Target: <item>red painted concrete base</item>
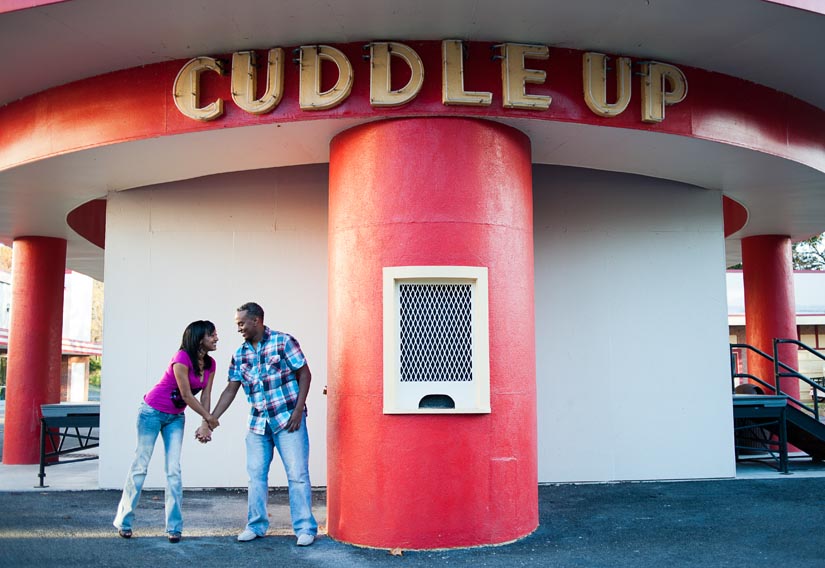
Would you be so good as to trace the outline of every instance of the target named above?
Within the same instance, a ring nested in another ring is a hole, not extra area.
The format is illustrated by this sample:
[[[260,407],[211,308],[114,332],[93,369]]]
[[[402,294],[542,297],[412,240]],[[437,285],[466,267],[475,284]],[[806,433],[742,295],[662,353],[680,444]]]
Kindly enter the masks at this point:
[[[60,401],[60,376],[65,264],[66,260],[66,240],[46,237],[20,237],[13,242],[12,288],[12,316],[9,333],[6,410],[3,455],[3,464],[39,464],[39,448],[41,404],[56,403]]]
[[[330,259],[328,445],[328,534],[339,541],[380,548],[431,549],[506,543],[531,533],[538,524],[531,168],[529,139],[520,132],[500,124],[473,119],[429,119],[390,120],[363,125],[338,135],[331,144],[329,238]],[[488,268],[491,414],[437,415],[383,414],[382,267],[429,265],[481,266]]]

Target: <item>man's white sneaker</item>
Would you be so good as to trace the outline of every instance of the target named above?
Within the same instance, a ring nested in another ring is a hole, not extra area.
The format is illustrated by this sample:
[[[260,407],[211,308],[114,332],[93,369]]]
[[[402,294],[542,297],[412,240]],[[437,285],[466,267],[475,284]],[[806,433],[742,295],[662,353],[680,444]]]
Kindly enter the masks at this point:
[[[300,534],[297,538],[297,546],[307,546],[312,545],[315,539],[314,535],[308,534]]]
[[[251,541],[259,537],[258,535],[248,528],[245,528],[237,537],[238,542],[244,542]]]

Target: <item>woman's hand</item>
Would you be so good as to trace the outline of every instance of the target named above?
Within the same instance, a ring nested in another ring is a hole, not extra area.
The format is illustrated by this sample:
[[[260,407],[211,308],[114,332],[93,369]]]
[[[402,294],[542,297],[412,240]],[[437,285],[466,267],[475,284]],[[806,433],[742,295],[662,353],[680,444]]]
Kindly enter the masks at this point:
[[[204,419],[204,420],[207,424],[210,430],[214,431],[219,425],[220,424],[217,418],[215,418],[211,415],[209,415],[209,417]]]
[[[211,441],[212,432],[206,424],[202,424],[195,432],[195,437],[199,442],[204,444]]]

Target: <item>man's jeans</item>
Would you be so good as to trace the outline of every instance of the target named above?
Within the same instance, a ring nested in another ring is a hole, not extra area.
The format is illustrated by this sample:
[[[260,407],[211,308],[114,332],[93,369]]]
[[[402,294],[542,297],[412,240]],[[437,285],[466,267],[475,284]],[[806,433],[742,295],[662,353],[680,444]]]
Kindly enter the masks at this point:
[[[305,534],[317,535],[317,522],[311,511],[311,486],[308,467],[309,443],[305,414],[299,429],[294,432],[288,432],[285,428],[274,434],[268,424],[264,435],[248,432],[246,438],[247,460],[247,470],[249,477],[248,504],[248,522],[247,527],[259,536],[264,536],[269,526],[269,522],[266,509],[268,492],[268,475],[274,453],[272,448],[277,448],[287,474],[289,493],[290,510],[293,529],[296,535]]]
[[[185,420],[184,414],[168,414],[154,409],[143,402],[140,407],[137,420],[138,442],[134,460],[126,480],[122,495],[113,524],[117,529],[131,529],[134,518],[134,510],[138,503],[158,434],[162,435],[165,451],[166,490],[165,495],[166,533],[182,533],[181,503],[182,499],[182,485],[180,460]]]

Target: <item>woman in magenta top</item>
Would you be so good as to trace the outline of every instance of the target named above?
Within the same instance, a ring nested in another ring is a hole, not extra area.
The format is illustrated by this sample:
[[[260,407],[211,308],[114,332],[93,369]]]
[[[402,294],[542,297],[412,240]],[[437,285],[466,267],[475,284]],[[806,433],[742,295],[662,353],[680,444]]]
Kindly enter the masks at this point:
[[[160,381],[145,395],[140,407],[137,420],[138,442],[134,460],[128,474],[116,515],[113,523],[121,537],[131,538],[134,511],[139,499],[157,437],[161,436],[164,441],[166,482],[165,498],[166,530],[169,541],[175,543],[180,541],[182,529],[182,488],[180,459],[185,419],[184,412],[187,406],[203,417],[212,430],[220,424],[210,413],[211,393],[216,366],[215,361],[208,353],[216,349],[218,337],[214,324],[208,321],[200,320],[189,324],[184,331],[180,347]],[[194,397],[200,392],[200,401]]]

